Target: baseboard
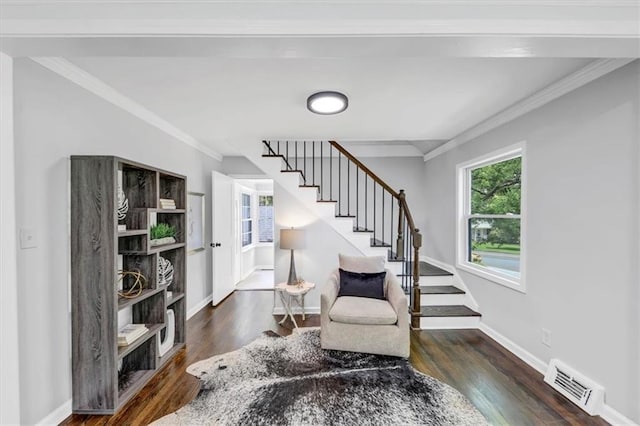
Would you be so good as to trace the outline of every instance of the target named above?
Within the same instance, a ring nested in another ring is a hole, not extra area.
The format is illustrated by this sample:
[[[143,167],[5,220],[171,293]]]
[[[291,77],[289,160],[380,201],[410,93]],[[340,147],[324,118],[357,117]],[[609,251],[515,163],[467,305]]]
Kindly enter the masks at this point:
[[[305,307],[305,313],[306,315],[315,314],[320,314],[320,307]],[[286,312],[283,306],[276,306],[273,310],[273,315],[285,315]],[[296,307],[292,309],[294,314],[299,315],[297,314],[302,314],[302,310],[300,307]]]
[[[255,268],[255,270],[269,270],[273,271],[274,269],[274,265],[256,265]]]
[[[479,330],[486,334],[520,359],[540,373],[544,376],[549,365],[506,337],[482,322],[480,322]],[[638,426],[637,424],[605,403],[599,416],[609,423],[614,426]]]
[[[203,308],[212,302],[213,298],[213,295],[209,295],[199,303],[188,311],[186,317],[187,321],[189,319],[197,313]]]
[[[527,364],[543,375],[546,373],[547,367],[547,363],[541,360],[514,342],[487,325],[483,322],[480,322],[479,330],[484,333],[500,344],[502,346],[511,352]]]
[[[601,417],[609,423],[614,426],[638,426],[638,424],[634,422],[605,403],[600,414]]]
[[[58,425],[68,417],[72,414],[72,400],[70,399],[65,402],[59,407],[44,418],[35,424],[38,426]]]

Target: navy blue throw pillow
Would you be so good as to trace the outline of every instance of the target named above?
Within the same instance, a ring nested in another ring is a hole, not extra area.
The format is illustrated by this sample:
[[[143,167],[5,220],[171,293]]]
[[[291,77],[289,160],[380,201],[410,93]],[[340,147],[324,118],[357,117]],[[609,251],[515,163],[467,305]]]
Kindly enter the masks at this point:
[[[343,296],[351,296],[371,298],[384,300],[384,282],[386,275],[386,271],[378,273],[359,273],[347,271],[339,268],[340,280],[340,287],[338,297]]]

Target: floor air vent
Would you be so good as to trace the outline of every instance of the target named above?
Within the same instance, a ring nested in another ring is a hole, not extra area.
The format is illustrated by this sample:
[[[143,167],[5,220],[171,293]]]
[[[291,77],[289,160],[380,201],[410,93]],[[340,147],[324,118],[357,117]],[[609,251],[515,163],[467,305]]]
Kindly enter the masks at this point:
[[[573,402],[589,414],[596,415],[600,413],[603,404],[604,394],[604,388],[591,380],[583,376],[557,359],[551,359],[544,381]]]

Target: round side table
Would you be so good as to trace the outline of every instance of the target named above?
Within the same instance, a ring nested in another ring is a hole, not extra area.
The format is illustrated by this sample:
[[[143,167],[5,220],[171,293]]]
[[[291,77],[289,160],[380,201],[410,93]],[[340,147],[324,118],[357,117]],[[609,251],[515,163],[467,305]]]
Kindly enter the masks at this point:
[[[297,302],[302,309],[302,316],[303,322],[306,318],[305,314],[304,299],[305,295],[315,287],[315,283],[303,282],[299,284],[289,285],[285,282],[276,284],[275,289],[278,293],[285,309],[286,313],[282,320],[278,323],[282,325],[289,316],[297,330],[298,326],[295,320],[292,310],[292,304],[294,300]]]

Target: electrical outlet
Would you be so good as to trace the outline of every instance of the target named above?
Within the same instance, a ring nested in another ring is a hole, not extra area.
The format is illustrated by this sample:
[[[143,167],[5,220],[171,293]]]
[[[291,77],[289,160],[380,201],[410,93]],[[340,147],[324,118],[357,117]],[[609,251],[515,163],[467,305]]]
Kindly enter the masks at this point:
[[[37,238],[35,230],[32,228],[20,228],[20,245],[22,249],[33,248],[37,247]]]
[[[551,347],[551,331],[543,328],[542,331],[542,342],[545,346],[550,347]]]

